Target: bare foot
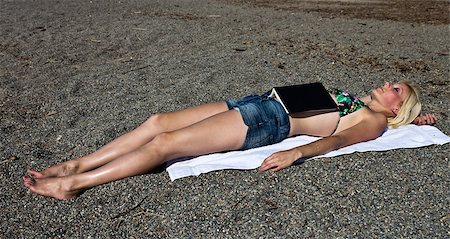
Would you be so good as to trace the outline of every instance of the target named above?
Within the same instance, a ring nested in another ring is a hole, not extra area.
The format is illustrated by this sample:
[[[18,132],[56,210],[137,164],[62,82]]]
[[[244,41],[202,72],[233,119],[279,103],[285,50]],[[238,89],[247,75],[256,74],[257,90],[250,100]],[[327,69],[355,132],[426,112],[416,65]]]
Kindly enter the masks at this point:
[[[52,177],[61,177],[70,175],[78,173],[77,171],[79,167],[79,163],[74,160],[70,161],[68,161],[63,163],[52,166],[42,171],[37,171],[33,169],[28,169],[27,172],[31,177],[38,179],[40,179]]]
[[[25,186],[35,193],[45,196],[63,200],[74,198],[80,195],[82,191],[80,190],[71,190],[70,186],[70,182],[68,181],[68,177],[44,178],[37,178],[33,179],[25,175],[23,178]]]

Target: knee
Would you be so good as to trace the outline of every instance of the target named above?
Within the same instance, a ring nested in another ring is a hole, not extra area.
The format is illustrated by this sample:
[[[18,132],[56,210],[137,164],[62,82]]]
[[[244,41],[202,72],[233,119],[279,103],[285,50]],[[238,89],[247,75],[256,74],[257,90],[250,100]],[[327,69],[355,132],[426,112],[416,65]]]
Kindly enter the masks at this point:
[[[161,133],[156,136],[155,137],[150,143],[153,147],[152,148],[157,150],[158,151],[163,154],[167,154],[170,153],[171,146],[173,142],[172,135],[171,137],[171,133]]]
[[[153,128],[160,129],[162,132],[165,127],[164,126],[164,122],[165,114],[163,113],[153,114],[146,122],[144,122],[143,126],[147,128]]]

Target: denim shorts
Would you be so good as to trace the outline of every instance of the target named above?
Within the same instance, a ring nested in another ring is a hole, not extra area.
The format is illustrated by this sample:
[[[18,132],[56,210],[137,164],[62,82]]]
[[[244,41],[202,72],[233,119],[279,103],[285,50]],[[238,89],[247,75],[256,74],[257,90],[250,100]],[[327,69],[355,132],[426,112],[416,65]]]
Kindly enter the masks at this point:
[[[290,126],[289,117],[281,104],[273,98],[265,96],[252,95],[239,100],[235,100],[225,101],[229,109],[235,109],[240,112],[244,122],[248,127],[247,135],[241,149],[242,150],[264,146],[280,142],[288,137]]]

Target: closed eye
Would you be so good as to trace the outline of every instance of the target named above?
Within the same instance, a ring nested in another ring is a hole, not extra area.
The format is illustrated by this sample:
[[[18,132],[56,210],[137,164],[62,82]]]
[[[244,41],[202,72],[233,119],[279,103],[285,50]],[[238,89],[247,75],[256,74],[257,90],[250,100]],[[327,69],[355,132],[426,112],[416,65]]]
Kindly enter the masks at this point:
[[[400,92],[400,89],[395,87],[394,88],[394,89],[396,92]]]

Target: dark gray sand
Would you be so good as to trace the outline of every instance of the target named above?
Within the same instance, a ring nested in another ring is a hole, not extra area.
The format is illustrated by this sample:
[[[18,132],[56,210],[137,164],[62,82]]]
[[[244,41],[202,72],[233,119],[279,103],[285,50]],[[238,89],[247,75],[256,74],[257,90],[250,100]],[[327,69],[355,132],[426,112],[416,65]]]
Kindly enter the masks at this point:
[[[252,4],[259,1],[164,1],[29,1],[1,0],[0,5],[0,186],[0,238],[106,238],[110,237],[197,238],[448,238],[450,217],[449,192],[449,145],[368,153],[360,153],[329,159],[319,159],[275,173],[233,170],[214,172],[171,182],[166,172],[138,176],[90,189],[75,200],[60,201],[31,194],[23,187],[21,178],[29,167],[39,169],[86,154],[138,125],[155,112],[176,110],[206,102],[232,99],[269,90],[271,86],[320,81],[329,86],[337,85],[360,95],[386,81],[408,79],[417,83],[423,90],[424,112],[434,112],[440,120],[435,125],[446,134],[450,133],[449,106],[449,25],[433,21],[389,20],[368,16],[330,14],[326,11],[303,11],[301,7],[279,7],[269,4]]]

